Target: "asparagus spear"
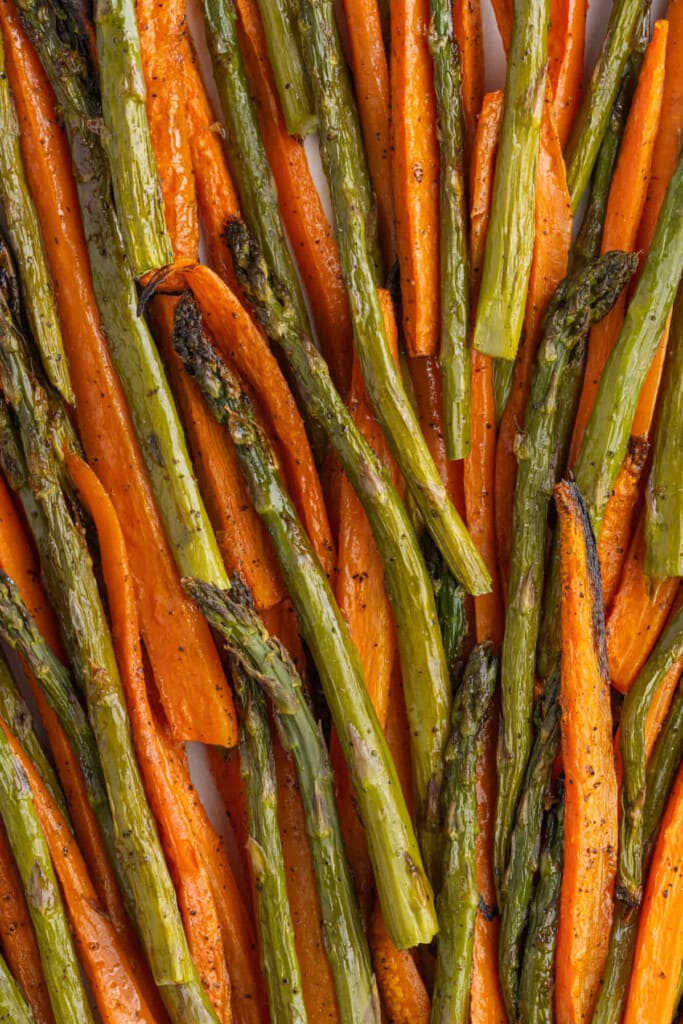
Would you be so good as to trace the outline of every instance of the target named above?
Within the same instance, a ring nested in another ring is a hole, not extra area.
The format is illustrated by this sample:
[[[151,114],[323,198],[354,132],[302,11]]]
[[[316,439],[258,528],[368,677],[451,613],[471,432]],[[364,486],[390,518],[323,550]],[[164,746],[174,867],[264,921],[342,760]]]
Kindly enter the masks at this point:
[[[683,685],[679,683],[666,720],[648,761],[646,777],[646,794],[643,815],[643,865],[647,867],[670,790],[683,755]],[[621,1019],[625,1004],[637,937],[640,909],[621,899],[616,900],[608,954],[601,988],[593,1019],[593,1024],[610,1024]]]
[[[230,594],[196,581],[184,581],[187,590],[196,601],[209,621],[225,637],[227,649],[238,659],[243,670],[271,699],[283,745],[294,756],[320,901],[325,947],[333,974],[341,1024],[379,1023],[380,1013],[368,946],[345,853],[334,793],[333,779],[326,746],[306,701],[300,677],[287,651],[273,638],[269,636],[254,609],[248,592],[238,579],[233,579]]]
[[[303,63],[293,5],[289,0],[258,0],[268,51],[288,131],[291,135],[304,136],[316,131],[316,119],[310,83]]]
[[[269,736],[269,725],[265,700],[256,683],[244,670],[238,658],[234,658],[232,675],[239,709],[240,727],[240,764],[246,790],[248,833],[247,847],[255,887],[262,959],[272,1020],[289,1024],[306,1024],[307,1015],[303,999],[300,969],[294,943],[294,932],[287,895],[286,876],[277,817],[277,783]]]
[[[42,573],[58,617],[67,653],[87,700],[88,714],[97,747],[112,817],[114,844],[124,896],[129,895],[128,909],[137,926],[152,973],[174,1024],[216,1024],[216,1020],[190,955],[173,888],[138,769],[123,692],[111,638],[85,541],[69,513],[47,436],[44,393],[27,371],[23,340],[9,322],[0,303],[0,386],[11,404],[19,426],[28,479],[44,525],[33,532],[39,548]]]
[[[495,357],[511,360],[515,357],[522,329],[533,249],[536,170],[546,78],[547,38],[549,15],[549,0],[517,0],[513,8],[513,18],[505,87],[505,104],[494,177],[493,194],[477,310],[473,343],[476,349]]]
[[[518,447],[518,468],[513,509],[511,564],[501,670],[502,716],[499,769],[499,798],[497,802],[495,859],[498,882],[502,880],[507,863],[508,841],[532,740],[532,710],[535,675],[535,657],[541,611],[548,510],[571,428],[585,353],[585,344],[590,327],[608,312],[637,265],[637,257],[621,253],[609,253],[590,263],[583,271],[566,279],[557,291],[548,310],[534,368],[523,436]]]
[[[537,705],[537,733],[527,769],[514,827],[510,839],[510,854],[500,890],[502,913],[499,953],[499,970],[502,990],[509,1020],[517,1021],[518,1013],[519,979],[523,950],[523,937],[533,893],[533,886],[539,862],[543,816],[550,792],[552,768],[560,747],[560,681],[558,673],[548,684]]]
[[[593,411],[585,432],[582,446],[575,470],[576,482],[585,498],[594,531],[598,540],[605,508],[614,482],[625,457],[638,399],[657,347],[680,280],[683,263],[683,160],[679,160],[677,168],[670,182],[652,243],[619,336],[603,371]],[[555,544],[544,599],[538,663],[539,674],[546,678],[559,659],[559,550]]]
[[[112,358],[127,397],[133,422],[165,529],[181,573],[196,576],[226,587],[227,578],[215,538],[196,483],[181,426],[159,356],[145,321],[137,316],[137,297],[135,285],[125,254],[121,230],[111,205],[109,168],[101,137],[101,111],[72,17],[64,16],[59,0],[23,0],[18,10],[54,89],[70,145],[97,301]],[[138,209],[138,221],[146,223],[146,211]]]
[[[19,141],[19,128],[5,71],[4,45],[0,36],[0,136],[4,140],[0,152],[0,203],[8,236],[21,268],[22,283],[28,320],[47,375],[51,383],[71,405],[75,401],[62,339],[55,300],[36,211],[25,179]]]
[[[652,577],[683,576],[683,306],[683,286],[679,286],[677,298],[674,304],[656,432],[652,470],[647,489],[645,572]]]
[[[519,988],[519,1019],[527,1024],[554,1024],[554,963],[556,947],[563,860],[564,814],[564,798],[561,790],[555,804],[546,815],[545,835],[539,861],[539,881],[531,904]]]
[[[430,580],[410,520],[384,466],[362,436],[333,383],[325,361],[302,330],[285,289],[268,274],[268,269],[245,225],[236,220],[227,225],[226,236],[240,284],[269,337],[283,350],[311,420],[318,422],[334,448],[368,516],[384,566],[387,591],[395,617],[411,737],[417,820],[423,826],[429,786],[440,786],[443,752],[447,737],[451,690]]]
[[[612,7],[607,32],[601,52],[582,100],[566,150],[567,178],[573,210],[577,209],[589,182],[620,86],[627,62],[642,22],[649,8],[649,0],[615,0]]]
[[[438,622],[441,632],[450,681],[453,688],[459,683],[463,667],[464,648],[468,633],[467,596],[463,588],[454,578],[448,569],[440,553],[427,534],[422,537],[423,554],[434,592]]]
[[[442,371],[445,444],[448,458],[463,459],[471,448],[471,358],[468,343],[469,303],[469,274],[467,240],[468,223],[465,196],[464,149],[464,118],[462,104],[462,73],[458,46],[454,33],[452,5],[449,0],[431,0],[430,45],[434,67],[434,80],[437,103],[440,151],[441,340],[440,359]]]
[[[301,633],[312,654],[351,775],[361,819],[365,827],[381,905],[389,933],[400,949],[431,940],[436,928],[432,894],[424,870],[393,762],[366,688],[360,660],[330,588],[283,485],[273,456],[256,425],[251,401],[202,333],[198,311],[190,295],[185,295],[177,306],[173,344],[187,371],[196,380],[215,418],[229,428],[256,512],[262,517],[273,541],[286,584],[297,612]]]
[[[69,821],[69,814],[64,796],[54,770],[35,732],[31,712],[16,685],[4,656],[0,652],[0,717],[8,727],[17,740],[22,746],[40,774],[42,780],[65,819]]]
[[[443,884],[437,901],[439,922],[438,951],[431,1015],[432,1024],[467,1024],[469,1017],[469,1001],[475,922],[479,899],[476,870],[476,837],[478,829],[476,787],[477,764],[482,748],[484,728],[491,706],[496,682],[498,663],[489,646],[481,645],[473,649],[454,700],[452,718],[453,729],[445,755],[446,762],[443,801],[446,845],[443,868]]]
[[[0,1024],[35,1024],[35,1018],[22,993],[14,979],[3,956],[0,953]]]
[[[141,277],[147,272],[169,264],[173,257],[171,243],[166,226],[162,196],[146,113],[146,96],[134,0],[95,0],[94,16],[102,110],[106,130],[103,139],[110,165],[115,202],[127,257],[134,276]]]
[[[64,908],[47,846],[34,805],[31,789],[23,770],[14,757],[4,730],[0,729],[0,812],[23,886],[41,958],[48,993],[57,1024],[94,1024],[80,972]]]
[[[388,345],[368,241],[364,198],[369,188],[365,163],[356,156],[362,148],[359,124],[336,25],[333,0],[301,0],[304,57],[311,70],[320,127],[323,160],[331,190],[336,233],[342,267],[350,303],[356,346],[368,394],[399,466],[421,512],[426,525],[452,571],[471,593],[485,593],[491,585],[487,568],[451,502],[426,445]]]

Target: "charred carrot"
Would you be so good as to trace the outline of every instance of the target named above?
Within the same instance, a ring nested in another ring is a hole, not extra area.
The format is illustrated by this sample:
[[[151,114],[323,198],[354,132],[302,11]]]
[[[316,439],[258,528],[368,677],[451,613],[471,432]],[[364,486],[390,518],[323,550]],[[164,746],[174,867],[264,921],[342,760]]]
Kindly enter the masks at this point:
[[[373,912],[369,930],[369,938],[378,985],[386,1011],[394,1024],[429,1024],[431,1017],[431,1002],[426,988],[411,952],[397,950],[388,934],[378,904]]]
[[[557,946],[555,1006],[558,1024],[589,1019],[597,999],[613,914],[613,891],[616,873],[617,825],[617,793],[612,744],[612,723],[598,559],[587,510],[575,483],[562,482],[555,490],[559,518],[562,597],[561,737],[563,762],[566,779],[564,853]]]
[[[615,483],[606,508],[598,549],[601,568],[604,607],[606,613],[611,609],[620,581],[635,523],[641,491],[641,482],[649,451],[649,445],[645,437],[631,437],[626,458]]]

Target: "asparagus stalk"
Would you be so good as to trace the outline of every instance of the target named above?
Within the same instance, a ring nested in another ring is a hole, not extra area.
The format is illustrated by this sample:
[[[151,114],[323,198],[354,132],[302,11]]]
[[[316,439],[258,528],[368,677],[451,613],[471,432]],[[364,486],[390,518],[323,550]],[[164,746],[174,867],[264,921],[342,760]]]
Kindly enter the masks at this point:
[[[683,754],[683,685],[679,684],[666,720],[648,761],[646,777],[646,795],[643,816],[644,867],[648,863],[670,791]],[[593,1024],[609,1024],[622,1018],[635,949],[641,907],[634,907],[617,898],[607,960],[600,992],[593,1019]]]
[[[599,57],[586,90],[566,149],[567,178],[573,210],[576,211],[589,182],[620,86],[627,62],[643,20],[649,8],[649,0],[615,0],[612,7],[606,37]]]
[[[239,580],[233,579],[230,594],[196,581],[185,581],[185,585],[211,624],[225,637],[227,649],[240,661],[241,668],[271,699],[283,745],[294,756],[320,901],[325,947],[333,974],[341,1024],[380,1023],[380,1013],[368,946],[344,849],[334,792],[333,779],[326,746],[305,698],[300,677],[286,650],[266,632],[251,603],[251,597]]]
[[[4,140],[0,152],[0,203],[10,243],[20,265],[24,297],[29,324],[49,381],[71,405],[75,401],[65,354],[51,279],[49,273],[37,214],[25,179],[19,141],[19,128],[5,71],[4,45],[0,36],[0,136]],[[7,255],[3,255],[3,263],[6,267]]]
[[[227,586],[227,577],[205,508],[197,486],[180,423],[156,347],[144,320],[137,316],[137,292],[125,253],[120,227],[112,208],[110,172],[101,137],[101,108],[90,81],[88,67],[81,51],[79,37],[66,35],[76,31],[75,21],[61,12],[60,3],[47,0],[23,0],[18,11],[55,91],[71,151],[98,306],[115,368],[121,380],[158,507],[180,572]],[[137,209],[138,222],[146,223],[146,210]]]
[[[447,455],[452,459],[462,459],[469,453],[471,445],[471,358],[468,343],[469,311],[469,273],[467,239],[468,221],[465,196],[464,149],[464,118],[462,106],[462,74],[459,51],[454,31],[451,0],[430,0],[431,15],[430,38],[439,126],[440,154],[441,339],[440,358],[442,371],[444,432]]]
[[[497,802],[495,859],[498,882],[502,880],[507,863],[508,843],[532,739],[532,714],[536,650],[541,612],[548,512],[571,427],[590,327],[608,312],[637,265],[637,257],[621,253],[610,253],[589,264],[583,271],[566,279],[557,291],[549,307],[533,373],[522,439],[518,449],[518,467],[513,510],[511,563],[501,669],[502,714],[499,769],[499,798]]]
[[[35,1018],[22,993],[14,979],[3,956],[0,953],[0,1024],[35,1024]]]
[[[300,47],[293,5],[287,0],[258,0],[268,51],[287,128],[290,134],[303,137],[315,131],[317,123],[310,84],[304,65]]]
[[[642,894],[643,870],[644,808],[647,789],[645,747],[645,728],[647,711],[660,683],[669,670],[683,654],[683,607],[672,618],[660,636],[650,656],[624,700],[620,725],[620,745],[623,767],[622,812],[620,824],[620,839],[619,862],[616,890],[618,898],[630,905],[639,906]]]
[[[45,526],[33,532],[39,548],[42,573],[58,617],[67,653],[87,700],[88,714],[97,747],[112,817],[113,839],[124,896],[129,895],[128,909],[137,926],[148,962],[173,1024],[216,1024],[216,1019],[191,958],[174,891],[140,777],[130,731],[130,726],[110,632],[100,599],[90,557],[82,535],[69,513],[47,436],[45,395],[27,371],[23,339],[8,321],[0,303],[0,386],[11,404],[18,423],[30,485]]]
[[[0,294],[13,319],[19,321],[21,317],[21,303],[18,279],[13,260],[5,238],[0,231]]]
[[[647,489],[645,572],[649,575],[658,578],[683,575],[683,287],[679,288],[673,311],[656,433],[652,470]]]
[[[550,792],[552,768],[560,747],[560,681],[558,673],[548,684],[537,705],[537,733],[527,769],[514,827],[510,839],[510,854],[500,889],[502,913],[499,953],[499,970],[502,990],[509,1019],[514,1022],[518,1017],[519,978],[523,951],[523,937],[533,893],[533,886],[539,862],[543,816]]]
[[[450,681],[453,688],[459,683],[463,667],[464,648],[468,633],[467,596],[463,588],[454,578],[446,566],[440,553],[427,534],[422,540],[424,558],[433,588],[438,621],[441,632]]]
[[[364,197],[369,189],[365,163],[356,156],[362,149],[359,124],[336,25],[333,0],[301,0],[304,57],[311,71],[320,127],[322,155],[330,187],[340,258],[350,303],[356,346],[368,394],[392,449],[393,454],[429,530],[452,571],[471,593],[484,593],[491,587],[487,568],[451,502],[429,452],[389,348],[368,242]]]
[[[555,805],[546,815],[545,835],[539,859],[539,880],[531,905],[519,989],[519,1019],[528,1024],[554,1024],[554,965],[558,923],[563,860],[564,816],[564,799],[561,791]]]
[[[47,844],[37,816],[30,787],[23,770],[14,757],[4,730],[0,729],[0,812],[23,886],[41,958],[48,993],[57,1024],[94,1024],[83,983],[57,881],[55,877]]]
[[[475,923],[479,899],[476,870],[476,839],[478,828],[476,788],[477,763],[482,749],[484,727],[491,707],[496,681],[498,664],[489,647],[481,644],[472,651],[454,701],[452,718],[453,730],[445,755],[446,764],[443,799],[445,822],[445,852],[443,868],[443,884],[437,902],[439,922],[438,951],[431,1015],[432,1024],[466,1024],[469,1019],[469,1002]]]
[[[248,832],[247,846],[255,887],[262,959],[272,1020],[289,1024],[306,1024],[307,1015],[303,999],[300,969],[294,943],[294,932],[288,900],[285,869],[277,818],[277,783],[269,736],[269,725],[265,700],[257,685],[243,669],[236,657],[233,661],[233,679],[240,717],[240,766],[246,789]]]
[[[172,262],[173,254],[165,220],[162,195],[146,112],[146,95],[134,0],[95,0],[94,15],[102,110],[106,130],[103,137],[111,171],[115,203],[128,261],[135,278]]]
[[[31,712],[16,685],[4,656],[0,652],[0,717],[24,749],[38,771],[46,787],[65,819],[69,821],[69,814],[62,790],[53,768],[35,732]]]
[[[431,584],[412,525],[388,474],[361,434],[332,381],[326,363],[309,338],[303,333],[285,289],[272,277],[249,232],[238,220],[227,225],[226,234],[238,279],[268,336],[279,346],[288,360],[310,419],[320,424],[336,452],[366,512],[383,561],[387,591],[395,618],[410,729],[417,818],[420,826],[424,825],[428,790],[440,786],[443,752],[447,738],[451,690]]]
[[[215,418],[229,428],[256,512],[262,517],[273,541],[286,584],[297,612],[301,633],[312,654],[351,775],[361,819],[365,827],[380,901],[389,933],[400,949],[431,940],[436,928],[433,900],[391,756],[366,688],[360,660],[330,588],[283,485],[272,454],[257,427],[251,401],[203,335],[198,310],[188,294],[178,304],[173,343],[190,376],[196,379]]]
[[[513,18],[505,87],[505,104],[494,177],[493,195],[478,302],[473,344],[476,349],[495,357],[511,360],[515,357],[522,329],[533,249],[536,172],[546,75],[549,0],[517,0],[513,8]]]

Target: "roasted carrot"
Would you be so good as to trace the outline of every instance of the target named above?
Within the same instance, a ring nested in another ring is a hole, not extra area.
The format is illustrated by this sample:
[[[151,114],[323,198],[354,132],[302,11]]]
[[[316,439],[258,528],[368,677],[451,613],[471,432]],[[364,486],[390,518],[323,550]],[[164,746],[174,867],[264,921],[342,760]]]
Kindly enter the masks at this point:
[[[263,140],[277,186],[281,216],[288,234],[310,304],[321,349],[328,363],[333,380],[342,394],[346,394],[350,379],[352,351],[352,332],[348,302],[342,278],[336,242],[311,175],[303,144],[288,134],[274,83],[256,0],[236,0],[240,21],[240,41],[247,71],[258,108]]]
[[[464,518],[463,460],[457,461],[447,460],[443,430],[442,407],[442,390],[441,373],[438,358],[433,356],[423,357],[420,356],[408,359],[409,371],[416,400],[419,422],[433,459],[448,490],[451,499],[459,513]]]
[[[148,650],[165,709],[175,735],[230,746],[237,740],[231,695],[205,620],[184,593],[154,500],[122,388],[115,373],[101,326],[93,289],[68,147],[59,126],[54,97],[41,66],[23,30],[15,7],[6,0],[1,0],[0,16],[6,47],[7,70],[21,129],[21,142],[27,176],[41,224],[56,294],[72,381],[77,398],[76,419],[82,443],[114,503],[125,532],[145,645]]]
[[[598,558],[588,516],[577,485],[563,481],[555,490],[559,521],[560,541],[562,665],[561,670],[561,747],[566,780],[564,858],[555,967],[555,1010],[558,1024],[578,1024],[591,1019],[607,954],[612,917],[618,834],[617,793],[612,741],[612,725]]]
[[[382,27],[377,0],[343,0],[348,32],[350,64],[354,80],[356,98],[370,174],[377,205],[379,237],[385,264],[389,267],[393,266],[396,256],[396,239],[391,161],[390,88],[388,63],[382,35]]]
[[[5,830],[3,825],[0,829],[0,942],[9,966],[32,1010],[37,1024],[54,1024],[54,1018],[42,968],[40,956],[22,886]]]
[[[551,0],[551,12],[548,39],[548,72],[553,94],[553,115],[560,145],[564,149],[579,105],[584,59],[585,25],[587,9],[586,0]]]
[[[680,924],[683,911],[683,768],[680,768],[674,784],[662,822],[650,867],[639,924],[633,966],[623,1024],[644,1024],[648,1022],[670,1021],[674,1018],[683,954],[683,929]]]
[[[48,846],[77,945],[79,957],[90,985],[103,1024],[128,1024],[131,1020],[156,1024],[158,1019],[147,1003],[113,925],[100,905],[83,857],[65,821],[34,766],[4,722],[0,722],[14,755],[22,767],[33,795],[33,800]]]
[[[426,988],[411,952],[406,950],[398,951],[388,935],[378,904],[372,914],[368,936],[379,989],[388,1020],[395,1024],[428,1024],[431,1016],[431,1002]]]
[[[513,0],[492,0],[492,4],[497,26],[506,54],[509,48],[512,28]]]
[[[466,140],[466,154],[473,154],[475,135],[484,97],[485,62],[483,30],[480,0],[456,0],[453,4],[453,15],[454,29],[459,49],[462,74],[462,95]]]
[[[648,759],[655,744],[668,713],[671,702],[680,680],[683,669],[683,659],[679,659],[669,670],[660,684],[647,712],[645,731],[645,745],[646,759]]]
[[[652,39],[646,50],[638,83],[629,114],[609,194],[601,244],[602,254],[613,250],[634,251],[638,226],[644,208],[662,102],[668,27],[667,21],[658,21],[654,28]],[[570,448],[569,464],[573,466],[578,458],[585,429],[592,411],[603,370],[620,331],[625,316],[626,296],[622,295],[608,315],[592,329],[588,345],[584,380]]]
[[[656,581],[647,579],[644,570],[645,548],[645,515],[643,510],[641,515],[628,552],[619,587],[616,593],[607,622],[607,650],[612,685],[622,693],[627,693],[652,650],[668,616],[677,593],[679,582],[676,577]]]
[[[440,168],[432,62],[428,46],[429,0],[394,0],[391,12],[391,87],[394,197],[404,325],[408,353],[412,356],[435,356],[439,347],[440,305],[439,270],[439,186]]]
[[[649,451],[649,445],[645,437],[631,437],[628,452],[607,504],[598,545],[605,613],[610,610],[618,587],[632,534],[641,494],[641,482]]]
[[[538,160],[535,218],[536,233],[523,332],[515,364],[512,388],[500,425],[496,452],[495,489],[494,500],[499,566],[504,596],[506,600],[511,544],[510,532],[517,466],[514,448],[518,433],[524,429],[524,415],[529,395],[534,357],[539,340],[542,321],[551,297],[566,274],[572,226],[571,204],[567,187],[564,161],[546,96]]]

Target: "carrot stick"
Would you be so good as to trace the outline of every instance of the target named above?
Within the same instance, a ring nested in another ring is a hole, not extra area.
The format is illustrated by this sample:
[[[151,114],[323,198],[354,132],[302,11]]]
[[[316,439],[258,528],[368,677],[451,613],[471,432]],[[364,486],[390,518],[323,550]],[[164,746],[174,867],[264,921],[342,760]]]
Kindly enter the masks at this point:
[[[97,528],[112,625],[112,633],[126,697],[136,749],[147,796],[159,827],[161,840],[174,883],[191,953],[203,984],[220,1021],[230,1022],[230,984],[223,954],[221,932],[210,884],[194,844],[192,830],[175,792],[169,763],[159,736],[147,695],[139,642],[138,621],[124,536],[113,505],[95,474],[78,456],[70,453],[67,457],[67,465],[74,483]]]
[[[662,822],[650,867],[638,929],[634,960],[623,1024],[641,1024],[646,1021],[671,1021],[675,1014],[677,993],[683,956],[683,930],[680,925],[683,907],[683,768],[680,768]]]
[[[660,21],[655,24],[652,39],[646,50],[641,71],[628,118],[609,194],[601,244],[602,254],[613,250],[634,251],[638,226],[643,211],[653,157],[654,146],[662,103],[668,28],[667,22]],[[570,448],[569,464],[574,466],[580,450],[585,429],[593,408],[601,375],[625,318],[626,296],[622,295],[608,315],[591,330],[588,346],[584,380]]]
[[[179,575],[158,513],[121,386],[116,376],[101,327],[94,294],[68,148],[58,122],[54,97],[40,64],[22,28],[16,9],[6,0],[0,0],[0,17],[5,41],[7,70],[21,129],[21,142],[26,172],[42,228],[50,270],[56,285],[57,302],[77,405],[75,418],[88,459],[96,465],[123,525],[131,564],[143,635],[166,712],[175,735],[231,746],[237,739],[231,695],[206,622],[181,588]]]
[[[447,488],[450,496],[459,514],[464,518],[463,462],[448,460],[446,454],[442,414],[442,390],[441,373],[438,358],[434,356],[409,358],[408,365],[417,404],[418,419],[432,457]]]
[[[632,437],[629,442],[628,453],[613,489],[605,511],[598,547],[601,570],[604,608],[606,612],[610,610],[618,587],[632,534],[641,493],[641,481],[649,450],[649,445],[645,437]]]
[[[591,1019],[607,954],[612,917],[618,834],[617,792],[612,741],[612,723],[598,559],[587,513],[576,484],[563,482],[555,488],[560,534],[560,567],[562,587],[561,623],[562,643],[561,692],[562,707],[561,738],[563,763],[566,777],[564,854],[555,971],[555,1011],[558,1024],[574,1024]]]
[[[586,0],[551,0],[550,28],[548,37],[549,77],[553,92],[553,113],[559,141],[562,148],[566,145],[580,101],[584,59],[585,27],[587,8]]]
[[[103,1024],[128,1024],[131,1020],[156,1024],[158,1018],[149,1007],[113,926],[99,905],[94,887],[81,853],[72,836],[69,828],[32,763],[4,722],[0,721],[13,753],[24,771],[33,795],[33,800],[48,846],[76,942],[80,961],[90,984]]]
[[[511,541],[512,510],[517,471],[517,463],[514,449],[516,436],[524,427],[524,416],[529,394],[534,357],[539,340],[542,320],[552,295],[566,275],[572,226],[571,204],[567,187],[564,161],[546,97],[546,102],[541,128],[541,139],[538,158],[535,221],[536,234],[523,332],[516,360],[511,393],[500,424],[496,453],[495,488],[494,500],[499,566],[505,600],[507,595]]]
[[[492,5],[499,33],[506,53],[509,49],[512,27],[513,0],[492,0]]]
[[[37,1024],[54,1024],[54,1018],[43,972],[40,956],[22,886],[5,830],[3,825],[0,829],[0,942],[9,966],[32,1010]]]
[[[396,260],[396,239],[391,158],[390,96],[389,69],[382,33],[382,27],[377,0],[343,0],[348,32],[350,64],[354,79],[356,97],[370,175],[376,199],[380,242],[385,263],[390,268]]]
[[[439,348],[440,309],[439,202],[440,159],[436,129],[436,107],[432,62],[428,44],[429,0],[394,0],[391,11],[391,85],[394,197],[404,325],[408,353],[412,356],[435,356]]]
[[[429,1024],[431,1013],[431,1002],[411,952],[397,950],[388,934],[378,905],[376,905],[372,915],[368,936],[378,985],[382,1000],[388,1019],[394,1024]]]
[[[151,140],[160,180],[167,226],[176,257],[198,258],[199,230],[194,180],[187,127],[186,103],[182,64],[184,59],[182,43],[185,33],[186,0],[135,0],[142,62],[146,88],[146,106]]]
[[[673,665],[660,684],[647,712],[645,731],[645,744],[646,760],[648,759],[668,714],[672,699],[680,681],[683,668],[683,659],[679,659]]]
[[[466,154],[472,154],[477,126],[484,98],[485,58],[481,6],[479,0],[454,0],[453,7],[454,30],[459,49],[462,74],[462,94],[466,141]]]
[[[264,35],[255,0],[235,0],[240,19],[239,34],[245,64],[258,109],[263,140],[276,183],[281,214],[301,275],[310,304],[318,339],[334,382],[342,394],[347,394],[350,379],[352,352],[352,331],[348,301],[344,287],[336,242],[311,175],[303,144],[289,135],[286,128],[268,58]]]
[[[613,686],[622,693],[627,693],[650,654],[667,619],[676,596],[679,582],[677,578],[669,578],[657,581],[648,580],[644,572],[645,544],[645,515],[643,510],[631,543],[619,586],[607,622],[607,648],[610,673]]]

